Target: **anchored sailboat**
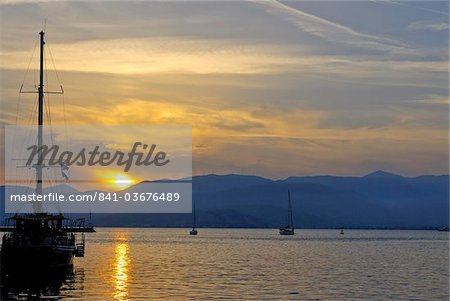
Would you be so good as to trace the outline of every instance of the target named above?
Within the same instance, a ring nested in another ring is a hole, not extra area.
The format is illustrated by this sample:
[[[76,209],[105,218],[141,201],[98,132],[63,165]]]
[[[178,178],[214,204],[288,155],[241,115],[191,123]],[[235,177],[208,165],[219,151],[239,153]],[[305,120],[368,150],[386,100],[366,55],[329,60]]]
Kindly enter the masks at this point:
[[[280,228],[279,232],[281,236],[282,235],[293,235],[295,234],[294,229],[292,211],[291,200],[290,196],[290,192],[288,189],[288,224],[284,228]]]
[[[190,235],[197,235],[198,233],[198,231],[196,229],[196,213],[195,202],[193,202],[193,227],[191,231],[190,229]]]
[[[1,257],[1,262],[2,272],[9,269],[16,270],[20,267],[38,266],[43,268],[68,266],[72,265],[74,256],[79,257],[84,257],[85,243],[84,233],[78,238],[76,233],[95,232],[93,226],[85,226],[84,219],[70,220],[62,214],[51,214],[44,212],[43,205],[39,202],[33,203],[33,213],[23,214],[17,213],[12,217],[8,219],[10,226],[4,226],[0,227],[0,231],[7,232],[2,238]],[[43,30],[39,33],[40,39],[39,84],[36,91],[21,92],[24,93],[38,93],[37,120],[38,130],[37,137],[38,148],[42,153],[44,123],[44,93],[63,94],[62,86],[60,92],[52,92],[44,91],[44,56],[45,34]],[[36,195],[42,195],[43,191],[43,169],[47,166],[42,162],[38,162],[33,166],[36,171],[35,191]]]

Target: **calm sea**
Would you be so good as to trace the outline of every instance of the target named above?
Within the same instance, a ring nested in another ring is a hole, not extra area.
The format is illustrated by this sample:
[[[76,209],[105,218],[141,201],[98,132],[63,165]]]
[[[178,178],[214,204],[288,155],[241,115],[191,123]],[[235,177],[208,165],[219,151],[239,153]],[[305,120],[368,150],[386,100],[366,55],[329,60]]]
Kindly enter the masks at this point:
[[[448,232],[422,231],[346,230],[344,235],[339,234],[340,230],[298,230],[295,236],[279,236],[277,230],[233,229],[200,229],[197,236],[188,235],[189,229],[99,228],[97,233],[87,235],[87,250],[84,258],[75,258],[74,271],[59,289],[59,296],[65,300],[240,300],[449,300],[449,258]]]

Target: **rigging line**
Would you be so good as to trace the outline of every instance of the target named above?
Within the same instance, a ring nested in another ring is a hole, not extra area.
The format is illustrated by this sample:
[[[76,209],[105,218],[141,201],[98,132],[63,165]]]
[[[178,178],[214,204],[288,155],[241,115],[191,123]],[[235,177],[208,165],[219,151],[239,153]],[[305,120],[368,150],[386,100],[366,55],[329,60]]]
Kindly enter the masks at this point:
[[[47,45],[46,50],[47,48],[50,55],[50,58],[52,62],[53,68],[55,72],[57,80],[58,80],[58,83],[62,89],[62,86],[60,78],[56,68],[56,64],[55,64],[52,52],[50,46],[48,46]]]
[[[27,122],[23,128],[22,134],[20,135],[22,139],[21,138],[21,142],[17,141],[18,145],[20,142],[20,144],[17,149],[25,149],[24,147],[31,138],[31,135],[35,132],[33,131],[34,127],[30,128],[31,124],[34,119],[37,108],[37,98],[38,96],[36,94],[36,101],[33,102],[33,106],[31,112],[30,111],[31,118],[29,121],[29,125]],[[15,168],[15,179],[19,179],[19,168]],[[12,147],[16,146],[16,141],[10,146]],[[24,154],[20,153],[19,155],[20,157]],[[16,137],[12,138],[16,140]],[[37,138],[34,135],[35,139]]]
[[[45,184],[49,183],[51,187],[51,181],[49,177],[48,176],[48,169],[43,169],[42,177],[43,193],[44,194],[46,194],[49,187],[50,186],[46,186],[45,188]],[[41,202],[43,203],[43,207],[44,211],[47,211],[48,208],[46,202]]]
[[[50,129],[50,138],[51,136],[51,126],[49,110],[48,104],[49,106],[49,101],[47,96],[44,96],[43,98],[43,102],[45,113],[46,118],[47,116],[46,124],[47,122],[49,124],[44,126],[47,127]]]
[[[57,192],[59,191],[63,196],[64,194],[63,190],[61,186],[56,186],[56,179],[54,188],[55,187],[54,191]],[[55,207],[59,213],[63,213],[62,212],[59,202],[54,202]],[[53,169],[54,177],[55,180],[57,177],[57,170],[55,169]]]
[[[67,126],[66,108],[65,101],[65,97],[62,84],[56,66],[50,45],[45,48],[48,49],[48,50],[53,67],[58,83],[62,92],[62,99],[63,113],[64,131],[64,142],[66,146],[68,145]]]
[[[13,152],[13,147],[14,147],[16,143],[17,131],[18,119],[20,107],[21,94],[19,92],[18,94],[17,109],[16,113],[13,133],[12,139],[12,143],[13,144],[9,145],[11,155]],[[17,172],[17,167],[16,169],[16,174]],[[17,177],[17,174],[16,175]]]
[[[21,93],[18,93],[18,96],[16,110],[15,123],[16,127],[18,125],[18,121],[20,109],[21,97]]]
[[[66,111],[65,106],[65,97],[63,93],[62,95],[63,113],[64,131],[64,139],[65,147],[68,147],[68,137],[67,132],[68,134],[67,127]]]
[[[37,110],[38,99],[38,95],[36,94],[32,109],[30,112],[31,117],[26,124],[28,127],[31,126],[35,118]],[[29,194],[29,191],[35,188],[31,188],[31,187],[34,180],[31,179],[31,177],[25,177],[29,180],[24,184],[26,185],[25,190],[25,194]],[[34,127],[31,130],[27,131],[28,137],[21,142],[25,144],[30,140],[31,136],[34,132],[32,130]],[[18,208],[17,209],[17,213],[21,211],[25,204],[24,203],[20,203]],[[19,175],[18,169],[16,169],[16,178],[18,178],[18,173]],[[25,176],[30,173],[25,170],[24,172],[24,176]],[[37,137],[33,135],[36,143]],[[23,147],[22,147],[18,149],[23,149]]]
[[[51,115],[51,105],[50,96],[49,94],[45,94],[44,99],[43,97],[45,112],[47,117],[49,129],[50,131],[50,140],[52,147],[54,144],[53,133],[53,129]],[[49,184],[47,188],[56,187],[56,181],[52,179],[55,178],[56,180],[56,170],[48,170],[48,169],[44,172],[44,176],[47,180],[48,184]],[[48,74],[47,61],[46,59],[44,60],[45,76],[46,82],[47,92],[50,90],[48,78]],[[50,210],[50,208],[47,204],[43,204],[46,211]],[[58,212],[61,212],[60,208],[58,203],[55,207]],[[47,58],[47,55],[45,55],[45,58]]]
[[[54,144],[53,134],[53,130],[52,126],[50,108],[48,96],[47,96],[45,97],[44,98],[44,104],[45,110],[47,117],[48,121],[48,125],[50,132],[50,141],[52,147]]]
[[[22,82],[21,87],[22,87],[25,82],[30,66],[32,61],[34,57],[35,52],[39,38],[37,37],[35,41],[35,43],[33,49],[32,54],[28,63],[28,65]]]
[[[38,39],[36,37],[32,53],[29,60],[26,71],[23,78],[20,89],[22,89],[23,86],[25,82],[32,60],[33,60],[37,45]],[[20,93],[19,93],[16,110],[15,123],[15,125],[17,125],[19,116],[20,109],[21,97]],[[34,85],[35,83],[35,78],[34,80]]]
[[[57,189],[58,191],[58,187],[56,186],[57,182],[54,180],[53,179],[53,174],[51,174],[55,171],[52,169],[48,169],[44,170],[44,178],[46,178],[48,180],[43,182],[48,184],[49,185],[45,188],[48,189],[48,192],[56,192]],[[61,211],[57,202],[53,204],[58,211],[58,212],[62,212]],[[51,207],[47,206],[44,202],[45,206],[45,209],[47,210]]]
[[[29,195],[29,191],[33,188],[30,187],[33,181],[34,180],[29,179],[27,183],[26,184],[25,191],[25,195]],[[19,209],[18,207],[16,213],[19,213],[22,208],[23,208],[26,203],[28,204],[30,202],[20,202],[19,205]]]
[[[38,143],[38,138],[36,132],[36,126],[32,124],[35,119],[37,112],[37,99],[34,103],[33,111],[33,115],[29,125],[28,128],[29,128],[28,135],[27,139],[23,141],[24,145],[20,148],[23,149],[24,149],[25,144],[33,138],[34,144],[35,145],[39,144]],[[38,95],[36,95],[36,100],[38,97]]]
[[[53,132],[51,116],[50,98],[50,94],[46,94],[44,98],[44,103],[47,103],[44,106],[46,110],[48,122],[49,122],[50,136],[51,145],[53,146],[54,145],[53,136]],[[47,60],[46,61],[47,56],[45,55],[44,65],[45,71],[45,75],[47,91],[48,92],[50,89],[48,81],[48,77]]]
[[[27,121],[24,117],[24,121],[25,125],[29,126],[32,125],[34,120],[36,111],[37,111],[38,95],[37,93],[33,102],[33,107],[32,107],[30,112],[29,113],[29,118]]]
[[[24,144],[31,139],[31,135],[34,134],[33,129],[34,129],[33,124],[33,122],[35,119],[37,111],[38,97],[37,93],[35,97],[36,98],[34,102],[33,101],[33,106],[31,111],[30,114],[30,118],[26,124],[25,123],[26,128],[28,128],[29,129],[27,139],[26,138],[23,142]]]
[[[47,96],[47,107],[48,105],[47,112],[49,122],[50,132],[51,145],[53,146],[54,144],[54,135],[52,122],[51,115],[51,109],[49,96]]]
[[[35,69],[33,69],[33,80],[34,88],[37,89],[37,83],[36,76],[37,70]]]
[[[38,95],[35,96],[35,101],[33,103],[32,111],[30,113],[30,119],[28,120],[27,125],[32,126],[35,119],[37,113],[38,101]]]

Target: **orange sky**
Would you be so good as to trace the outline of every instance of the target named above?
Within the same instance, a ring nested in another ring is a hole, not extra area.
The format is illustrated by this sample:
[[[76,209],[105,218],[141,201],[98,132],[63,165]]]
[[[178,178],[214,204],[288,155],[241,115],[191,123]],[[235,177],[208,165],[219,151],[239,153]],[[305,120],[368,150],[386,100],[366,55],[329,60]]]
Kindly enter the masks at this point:
[[[343,2],[341,20],[332,3],[312,4],[308,2],[248,2],[240,1],[212,3],[201,2],[66,2],[14,1],[2,5],[2,49],[1,53],[2,91],[2,123],[14,124],[19,89],[43,19],[47,19],[46,32],[48,43],[65,90],[66,117],[68,124],[94,125],[99,124],[164,124],[193,125],[194,174],[217,173],[246,173],[278,178],[296,175],[331,174],[359,175],[382,169],[406,175],[448,173],[448,29],[443,22],[449,17],[438,13],[411,7],[396,7],[368,2],[349,7]],[[53,122],[61,124],[63,120],[61,98],[51,97]],[[19,123],[27,120],[34,98],[22,97]],[[32,72],[27,75],[25,85],[33,88],[34,80]],[[57,88],[56,78],[49,73],[49,88]],[[403,18],[385,13],[401,9]],[[345,18],[345,12],[354,14],[354,19]],[[53,68],[52,60],[48,57],[48,70]],[[385,12],[384,19],[372,17]],[[37,59],[30,66],[36,67]]]

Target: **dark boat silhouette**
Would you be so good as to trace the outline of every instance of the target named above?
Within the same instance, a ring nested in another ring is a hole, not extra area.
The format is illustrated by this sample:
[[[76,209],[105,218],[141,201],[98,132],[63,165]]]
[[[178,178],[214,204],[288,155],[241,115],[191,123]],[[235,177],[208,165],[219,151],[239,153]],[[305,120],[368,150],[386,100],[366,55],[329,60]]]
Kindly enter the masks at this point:
[[[70,220],[62,214],[52,214],[44,212],[41,204],[38,202],[33,205],[33,213],[17,213],[7,220],[7,225],[1,226],[0,231],[7,232],[2,238],[1,253],[0,257],[3,280],[13,272],[27,267],[32,271],[72,265],[74,256],[84,257],[85,243],[84,232],[96,232],[92,226],[85,226],[85,219]],[[41,148],[43,143],[44,105],[43,98],[45,93],[63,93],[62,88],[60,92],[44,92],[44,38],[45,32],[40,31],[40,68],[39,73],[40,79],[37,91],[22,93],[38,93],[38,118],[37,122],[38,128],[37,146]],[[43,162],[38,163],[32,166],[36,169],[36,186],[35,191],[36,195],[43,195]],[[77,233],[82,233],[81,237],[77,237]]]
[[[60,297],[62,289],[69,290],[75,285],[75,273],[72,265],[64,266],[64,267],[40,269],[20,268],[11,269],[6,276],[2,275],[0,300],[60,300]]]
[[[287,226],[284,227],[279,229],[279,234],[282,235],[294,235],[295,233],[293,222],[292,209],[290,194],[290,192],[288,189],[288,219],[287,217],[288,222]]]
[[[198,233],[198,231],[196,229],[196,213],[195,202],[193,202],[193,226],[192,230],[189,231],[190,235],[197,235]]]

